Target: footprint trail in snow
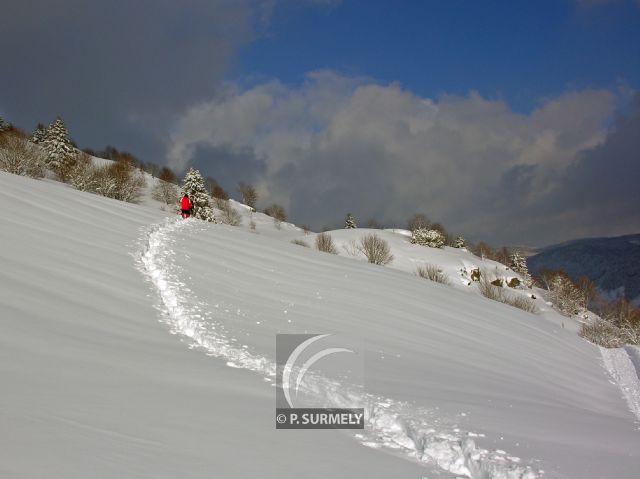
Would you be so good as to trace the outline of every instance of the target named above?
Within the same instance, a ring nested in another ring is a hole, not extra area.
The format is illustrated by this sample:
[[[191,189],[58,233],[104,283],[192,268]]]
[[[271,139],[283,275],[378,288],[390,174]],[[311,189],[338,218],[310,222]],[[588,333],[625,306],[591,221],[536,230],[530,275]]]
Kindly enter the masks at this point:
[[[402,452],[408,457],[460,476],[478,479],[532,479],[540,477],[542,473],[501,451],[490,451],[477,447],[472,437],[477,435],[466,433],[456,428],[438,428],[440,421],[433,411],[419,409],[406,403],[376,396],[316,374],[304,383],[306,391],[334,407],[348,407],[357,402],[365,407],[365,430],[352,436],[364,445],[375,448],[387,448]],[[170,328],[171,333],[187,338],[193,347],[203,350],[207,354],[225,361],[228,366],[251,370],[270,381],[275,379],[276,365],[274,360],[237,346],[232,336],[215,319],[207,304],[198,300],[184,279],[187,275],[175,264],[171,247],[175,240],[174,235],[178,231],[196,233],[209,227],[206,223],[195,220],[168,219],[161,223],[153,226],[144,233],[136,259],[137,268],[152,284],[158,295],[162,319]]]

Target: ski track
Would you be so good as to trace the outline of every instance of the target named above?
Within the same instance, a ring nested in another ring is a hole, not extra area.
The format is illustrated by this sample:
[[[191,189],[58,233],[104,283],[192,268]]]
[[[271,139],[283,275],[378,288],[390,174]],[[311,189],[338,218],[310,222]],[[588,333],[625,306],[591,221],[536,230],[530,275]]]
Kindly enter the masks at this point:
[[[629,408],[634,414],[638,423],[640,423],[640,379],[633,363],[627,351],[623,348],[614,348],[610,349],[599,346],[604,365],[611,378],[621,391],[624,398]]]
[[[484,435],[461,431],[458,427],[445,427],[437,413],[402,402],[369,394],[319,375],[311,375],[304,385],[307,392],[335,407],[350,407],[354,404],[362,404],[365,410],[366,429],[352,436],[363,445],[374,448],[386,448],[403,453],[405,457],[428,464],[457,475],[477,479],[532,479],[541,477],[543,473],[526,464],[519,458],[511,456],[502,451],[490,451],[477,447],[473,438]],[[147,229],[141,239],[141,247],[135,256],[137,268],[152,284],[158,294],[162,321],[168,325],[172,334],[180,335],[191,341],[190,347],[201,349],[207,354],[225,361],[228,366],[254,371],[270,383],[275,379],[276,365],[274,361],[235,345],[236,341],[225,330],[224,326],[216,322],[207,304],[200,301],[188,288],[181,268],[174,263],[171,245],[176,241],[171,235],[179,231],[196,233],[209,225],[193,219],[183,220],[178,218],[166,220]]]

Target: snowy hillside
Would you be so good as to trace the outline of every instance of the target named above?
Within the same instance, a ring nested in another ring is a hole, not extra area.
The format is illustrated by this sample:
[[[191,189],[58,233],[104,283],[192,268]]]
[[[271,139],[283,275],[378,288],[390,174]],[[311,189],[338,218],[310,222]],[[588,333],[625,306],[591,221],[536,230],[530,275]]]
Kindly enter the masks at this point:
[[[369,265],[349,247],[367,230],[331,231],[340,253],[334,256],[290,243],[300,238],[312,245],[315,237],[286,222],[276,227],[272,219],[233,203],[244,214],[241,228],[177,219],[148,198],[137,206],[76,191],[61,184],[0,174],[0,201],[10,206],[20,199],[21,208],[0,211],[0,385],[0,476],[28,478],[203,477],[472,478],[635,478],[640,460],[639,420],[632,412],[637,377],[624,350],[605,355],[609,369],[627,388],[627,399],[604,365],[601,350],[581,339],[538,297],[539,314],[532,314],[483,298],[463,273],[474,267],[506,276],[513,274],[496,263],[484,262],[462,250],[437,250],[411,245],[401,232],[379,232],[390,244],[396,259],[387,267]],[[273,383],[275,334],[283,332],[335,333],[360,339],[364,348],[365,389],[361,391],[339,377],[327,378],[334,387],[326,390],[322,378],[311,378],[308,389],[338,407],[348,394],[362,403],[368,414],[364,432],[275,430],[274,421],[275,393]],[[451,279],[450,287],[415,277],[416,264],[439,265]]]
[[[543,269],[560,269],[568,273],[571,278],[575,280],[582,276],[586,276],[594,282],[603,293],[613,299],[621,296],[636,304],[640,306],[640,241],[640,234],[609,238],[592,238],[577,240],[545,248],[527,260],[532,272],[538,272]]]

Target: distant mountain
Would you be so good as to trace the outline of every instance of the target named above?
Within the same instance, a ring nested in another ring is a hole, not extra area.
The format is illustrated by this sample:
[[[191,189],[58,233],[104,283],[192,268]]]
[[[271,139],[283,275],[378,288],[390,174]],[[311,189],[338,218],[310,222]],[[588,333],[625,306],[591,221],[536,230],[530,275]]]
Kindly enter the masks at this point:
[[[591,279],[600,289],[603,293],[612,298],[624,295],[629,300],[640,306],[640,234],[609,238],[593,238],[576,240],[543,248],[536,254],[527,259],[529,269],[534,275],[544,268],[564,270],[574,280],[584,275]]]

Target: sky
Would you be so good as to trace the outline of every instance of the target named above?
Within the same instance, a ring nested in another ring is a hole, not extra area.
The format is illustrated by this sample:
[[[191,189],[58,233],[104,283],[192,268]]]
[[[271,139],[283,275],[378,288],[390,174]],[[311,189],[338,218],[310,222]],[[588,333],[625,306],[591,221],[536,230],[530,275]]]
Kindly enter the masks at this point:
[[[284,205],[292,221],[315,228],[340,227],[348,211],[362,227],[371,218],[384,225],[402,227],[414,213],[422,212],[454,233],[497,245],[544,245],[587,236],[610,236],[640,232],[640,33],[640,0],[459,1],[303,0],[136,0],[132,1],[36,0],[17,2],[0,1],[0,37],[4,46],[0,74],[0,116],[28,131],[61,115],[79,146],[100,149],[108,144],[181,172],[191,166],[216,179],[235,196],[238,181],[255,183],[262,208],[274,202]]]

